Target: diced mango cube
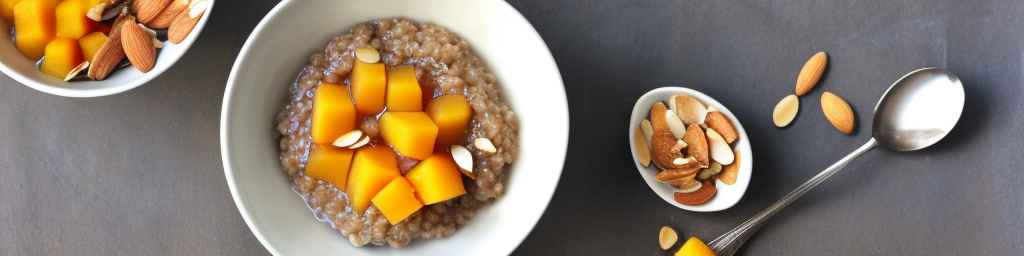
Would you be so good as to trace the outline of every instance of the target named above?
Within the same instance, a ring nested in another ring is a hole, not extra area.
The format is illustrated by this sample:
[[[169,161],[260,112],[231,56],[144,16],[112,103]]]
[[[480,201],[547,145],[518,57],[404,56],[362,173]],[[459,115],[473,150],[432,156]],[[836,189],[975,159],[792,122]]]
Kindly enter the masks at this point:
[[[462,195],[466,193],[460,171],[449,154],[443,153],[437,153],[420,162],[406,174],[406,178],[411,182],[417,193],[418,198],[427,205],[443,202]]]
[[[89,6],[90,0],[66,0],[57,5],[56,10],[56,36],[59,37],[78,39],[92,31],[96,25],[96,22],[86,17],[86,14],[91,6]]]
[[[466,131],[471,120],[472,110],[466,97],[462,95],[446,95],[433,99],[428,105],[426,111],[439,129],[438,136],[438,145],[443,145],[459,144],[465,139]]]
[[[412,112],[417,112],[422,111],[422,96],[421,89],[416,76],[415,67],[408,65],[404,65],[389,69],[387,76],[387,107],[388,111]]]
[[[336,187],[341,191],[345,191],[347,184],[347,180],[354,152],[353,150],[346,149],[342,149],[327,145],[317,145],[311,150],[308,161],[305,168],[306,175],[332,183]]]
[[[27,57],[34,60],[41,58],[44,54],[46,46],[55,37],[55,8],[57,4],[55,0],[22,0],[14,6],[15,43],[18,49]]]
[[[390,224],[394,225],[399,223],[423,207],[423,204],[416,198],[414,189],[411,184],[404,177],[396,177],[377,193],[371,201],[381,212],[386,218]]]
[[[348,89],[340,85],[321,83],[316,90],[313,103],[312,122],[311,132],[312,142],[320,144],[329,144],[342,135],[356,128],[356,112],[348,92]]]
[[[388,148],[384,146],[370,146],[361,148],[357,150],[353,159],[346,190],[353,208],[357,213],[363,213],[371,202],[371,199],[387,184],[396,177],[401,177],[398,167],[397,158],[393,152]]]
[[[13,9],[16,4],[22,0],[0,0],[0,14],[4,19],[8,21],[12,21],[14,16],[13,15]]]
[[[366,63],[356,60],[350,77],[352,91],[355,101],[356,108],[361,115],[371,115],[376,114],[383,110],[385,105],[386,81],[386,71],[385,64],[381,63]]]
[[[82,50],[83,57],[87,60],[91,60],[100,47],[109,39],[103,32],[97,31],[88,34],[84,36],[78,40],[79,45]]]
[[[45,58],[41,66],[41,71],[46,74],[62,79],[75,67],[83,61],[82,53],[76,40],[68,38],[56,38],[48,43],[45,49]]]
[[[429,117],[423,112],[385,112],[380,119],[380,132],[385,141],[391,145],[401,155],[407,157],[420,160],[425,159],[432,154],[434,145],[438,132],[438,128]]]

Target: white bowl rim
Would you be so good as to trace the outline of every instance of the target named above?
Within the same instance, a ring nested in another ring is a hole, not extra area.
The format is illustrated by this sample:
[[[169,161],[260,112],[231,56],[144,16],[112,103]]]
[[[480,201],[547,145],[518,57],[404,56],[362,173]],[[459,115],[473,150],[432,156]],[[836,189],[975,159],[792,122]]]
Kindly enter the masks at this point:
[[[233,64],[223,96],[221,114],[219,125],[220,135],[219,141],[223,167],[229,190],[235,205],[247,226],[260,243],[273,255],[280,255],[280,253],[254,223],[252,215],[241,198],[235,179],[235,175],[231,163],[231,159],[227,145],[230,135],[227,128],[230,115],[229,108],[232,101],[231,93],[236,89],[236,78],[239,74],[238,67],[249,58],[248,52],[254,41],[259,35],[256,31],[262,31],[277,14],[296,1],[288,0],[283,0],[272,8],[253,29],[240,50],[238,56]],[[544,205],[535,219],[531,220],[531,226],[535,227],[548,208],[555,193],[564,169],[571,129],[571,122],[569,116],[568,98],[565,91],[564,82],[557,64],[546,43],[542,43],[543,50],[550,53],[546,55],[551,68],[558,74],[557,83],[560,90],[556,90],[562,100],[563,111],[556,111],[562,113],[562,118],[565,122],[564,142],[551,144],[561,156],[558,164],[557,173],[553,182],[554,186],[546,197]],[[517,10],[507,2],[503,0],[498,0],[504,7],[512,10],[514,15],[530,26],[531,35],[540,41],[544,42],[536,28]],[[527,233],[515,241],[516,246],[503,254],[510,254],[530,235]]]
[[[202,17],[186,40],[176,45],[180,45],[181,49],[181,54],[175,54],[166,56],[158,55],[159,59],[169,58],[169,65],[163,66],[157,66],[153,69],[135,79],[121,85],[84,89],[62,86],[57,86],[33,79],[17,71],[9,66],[4,62],[0,61],[0,71],[18,82],[35,90],[48,94],[66,97],[77,98],[84,98],[108,96],[121,93],[136,88],[149,82],[158,77],[175,65],[187,53],[194,43],[199,37],[205,26],[214,7],[215,0],[209,0],[209,5]],[[102,82],[106,80],[101,80],[96,82]]]
[[[697,212],[715,212],[729,209],[742,200],[749,186],[750,180],[753,174],[753,156],[749,137],[741,122],[726,106],[712,97],[694,89],[683,87],[666,86],[653,89],[647,92],[637,99],[631,112],[627,135],[627,147],[629,148],[630,156],[639,174],[653,193],[667,203],[683,210]],[[718,196],[706,204],[695,206],[684,205],[675,201],[672,193],[661,193],[656,187],[665,185],[653,179],[653,175],[644,175],[651,170],[647,167],[643,167],[635,156],[632,140],[636,129],[643,118],[637,118],[639,113],[647,113],[651,106],[641,106],[640,103],[647,98],[655,97],[661,94],[683,94],[693,96],[706,105],[712,106],[731,120],[739,135],[739,139],[735,146],[743,156],[741,162],[740,171],[737,181],[734,185],[727,185],[716,179],[715,183],[721,193],[722,187],[740,190],[738,196],[734,200],[723,203],[712,204],[720,197]]]

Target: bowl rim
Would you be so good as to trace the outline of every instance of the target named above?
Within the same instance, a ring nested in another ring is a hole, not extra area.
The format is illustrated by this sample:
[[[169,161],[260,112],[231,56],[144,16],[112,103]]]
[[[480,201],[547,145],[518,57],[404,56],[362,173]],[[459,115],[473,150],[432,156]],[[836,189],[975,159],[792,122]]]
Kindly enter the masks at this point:
[[[228,146],[228,140],[230,132],[227,128],[231,116],[230,107],[233,103],[232,92],[238,89],[237,82],[239,74],[239,67],[250,58],[249,53],[254,41],[264,36],[261,32],[285,9],[292,4],[300,1],[284,0],[274,6],[253,29],[240,50],[238,56],[232,66],[223,95],[221,113],[219,124],[219,138],[221,158],[225,176],[232,199],[243,220],[248,228],[266,250],[275,255],[280,255],[280,251],[274,246],[256,225],[253,221],[253,217],[248,208],[241,198],[241,193],[235,181],[236,179]],[[565,139],[559,143],[552,144],[557,149],[556,153],[561,155],[553,165],[557,165],[552,183],[551,192],[538,200],[544,200],[543,206],[535,217],[530,222],[530,231],[519,237],[505,254],[511,254],[528,237],[549,207],[560,182],[565,166],[571,131],[571,122],[569,115],[568,99],[563,79],[557,63],[548,46],[531,22],[508,2],[501,0],[496,0],[502,8],[506,8],[511,11],[514,17],[529,25],[530,36],[541,42],[541,47],[546,53],[547,62],[555,73],[558,88],[556,98],[561,99],[561,111],[555,111],[564,122],[565,133],[559,136]]]
[[[728,209],[739,203],[743,198],[749,187],[750,180],[753,175],[753,167],[754,157],[749,136],[739,119],[723,104],[713,97],[691,88],[678,86],[666,86],[653,89],[645,93],[637,99],[630,113],[630,119],[628,123],[626,143],[629,149],[630,157],[636,168],[640,177],[648,186],[652,193],[667,203],[680,209],[695,212],[716,212]],[[720,180],[715,180],[716,187],[720,187],[720,183],[726,186],[733,186],[743,183],[736,200],[722,204],[717,207],[706,207],[710,204],[694,206],[684,205],[674,201],[671,195],[663,195],[654,186],[665,186],[657,181],[651,181],[644,174],[651,167],[645,167],[637,160],[632,139],[636,131],[635,127],[639,126],[640,120],[645,119],[638,113],[647,113],[650,106],[640,106],[643,100],[665,93],[672,94],[683,94],[695,97],[705,105],[717,105],[712,107],[721,112],[732,121],[739,136],[739,139],[735,147],[739,149],[744,156],[740,161],[749,163],[740,167],[740,172],[746,172],[748,175],[740,175],[736,184],[732,185],[725,185]]]
[[[61,86],[34,79],[12,68],[4,61],[0,61],[0,71],[9,77],[21,84],[43,93],[59,96],[73,98],[86,98],[99,97],[113,95],[128,91],[146,84],[172,68],[180,59],[186,55],[204,30],[215,5],[215,0],[209,0],[209,5],[201,18],[185,41],[177,44],[181,49],[181,54],[166,56],[162,58],[169,58],[169,64],[165,66],[159,66],[148,72],[141,75],[137,78],[123,84],[93,88],[80,88],[65,86]],[[103,83],[108,80],[101,80],[93,82]],[[8,25],[6,21],[2,25]],[[162,56],[158,54],[158,58]]]

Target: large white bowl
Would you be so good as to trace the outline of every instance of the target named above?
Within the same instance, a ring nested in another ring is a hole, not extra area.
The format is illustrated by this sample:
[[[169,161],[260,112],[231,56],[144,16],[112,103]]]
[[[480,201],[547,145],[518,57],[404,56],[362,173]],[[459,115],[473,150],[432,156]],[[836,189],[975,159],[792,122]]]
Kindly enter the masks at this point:
[[[503,0],[434,0],[430,1],[412,0],[369,1],[347,0],[284,0],[269,12],[246,41],[228,79],[221,116],[221,151],[227,183],[241,215],[258,240],[272,253],[282,255],[500,255],[511,253],[531,230],[543,213],[554,192],[562,170],[568,139],[568,111],[564,89],[557,67],[542,39],[525,19]],[[330,38],[344,32],[353,24],[374,19],[401,16],[445,26],[466,39],[496,75],[504,89],[504,95],[517,113],[520,125],[520,154],[510,173],[505,194],[494,203],[484,208],[466,225],[449,238],[426,241],[414,241],[408,248],[354,248],[346,239],[323,223],[317,222],[299,197],[293,192],[278,160],[279,151],[274,116],[282,107],[288,95],[288,88],[313,52],[321,51]]]
[[[208,0],[210,6],[193,30],[185,40],[179,44],[165,43],[163,48],[159,50],[154,68],[147,73],[143,73],[134,68],[130,67],[115,71],[103,81],[81,81],[67,82],[42,73],[36,66],[36,60],[28,59],[21,54],[12,42],[10,35],[10,23],[0,21],[0,65],[0,71],[22,84],[44,93],[68,97],[97,97],[120,93],[138,87],[152,80],[170,68],[185,54],[201,33],[206,24],[215,2],[214,0]]]
[[[753,169],[753,157],[749,138],[742,124],[728,108],[711,97],[693,89],[678,87],[661,87],[646,93],[637,100],[631,113],[627,140],[631,154],[635,156],[636,149],[632,139],[642,120],[646,119],[652,105],[659,101],[666,102],[674,95],[690,95],[708,107],[712,107],[722,113],[731,121],[738,133],[738,139],[733,144],[734,148],[739,154],[739,171],[736,183],[732,185],[727,185],[716,179],[715,181],[717,193],[713,199],[705,204],[694,206],[682,204],[674,200],[674,193],[678,190],[671,186],[657,181],[656,176],[657,168],[653,166],[645,167],[634,157],[634,163],[639,173],[654,193],[666,202],[681,209],[698,212],[711,212],[724,210],[733,206],[741,200],[749,185]]]

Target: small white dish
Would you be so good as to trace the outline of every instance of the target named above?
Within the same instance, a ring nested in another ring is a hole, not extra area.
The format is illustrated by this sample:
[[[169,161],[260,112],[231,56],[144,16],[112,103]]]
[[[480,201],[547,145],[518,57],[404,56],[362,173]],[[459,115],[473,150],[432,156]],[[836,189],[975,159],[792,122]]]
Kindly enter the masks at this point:
[[[226,181],[239,212],[254,235],[271,254],[279,255],[509,255],[530,232],[541,217],[554,193],[563,169],[569,134],[569,114],[564,87],[556,64],[542,39],[524,17],[505,1],[497,0],[391,0],[371,1],[349,0],[284,0],[271,10],[256,27],[240,51],[227,82],[220,119],[220,143]],[[443,26],[463,37],[494,73],[502,85],[504,99],[510,103],[519,120],[520,156],[510,168],[505,193],[495,201],[481,209],[469,222],[448,238],[415,241],[405,248],[356,248],[347,239],[324,223],[318,222],[292,187],[279,162],[279,143],[274,118],[287,100],[289,87],[314,52],[322,51],[328,41],[358,23],[387,17],[406,17]]]
[[[748,136],[741,122],[723,105],[714,99],[698,91],[682,87],[662,87],[649,91],[638,99],[633,108],[630,119],[628,130],[627,144],[630,148],[630,152],[639,173],[654,193],[666,202],[683,210],[699,212],[713,212],[728,209],[740,201],[748,187],[752,173],[753,156]],[[657,181],[655,177],[658,170],[653,164],[649,167],[643,167],[635,157],[635,149],[631,139],[642,121],[647,118],[651,106],[658,101],[667,102],[671,96],[680,94],[692,96],[707,106],[716,109],[725,115],[736,128],[739,138],[733,145],[740,155],[740,165],[736,183],[732,185],[727,185],[716,179],[715,181],[717,193],[712,200],[702,205],[695,206],[685,205],[675,201],[674,194],[678,190],[671,186]]]
[[[208,20],[214,4],[215,0],[209,0],[209,7],[188,37],[182,42],[178,44],[166,42],[163,48],[159,50],[154,68],[147,73],[143,73],[132,67],[117,70],[104,80],[98,81],[89,80],[68,82],[42,73],[36,65],[36,61],[25,57],[14,45],[10,34],[11,24],[0,20],[0,64],[0,71],[22,84],[41,92],[59,96],[81,98],[107,96],[127,91],[147,83],[173,66],[188,50],[200,35]]]

